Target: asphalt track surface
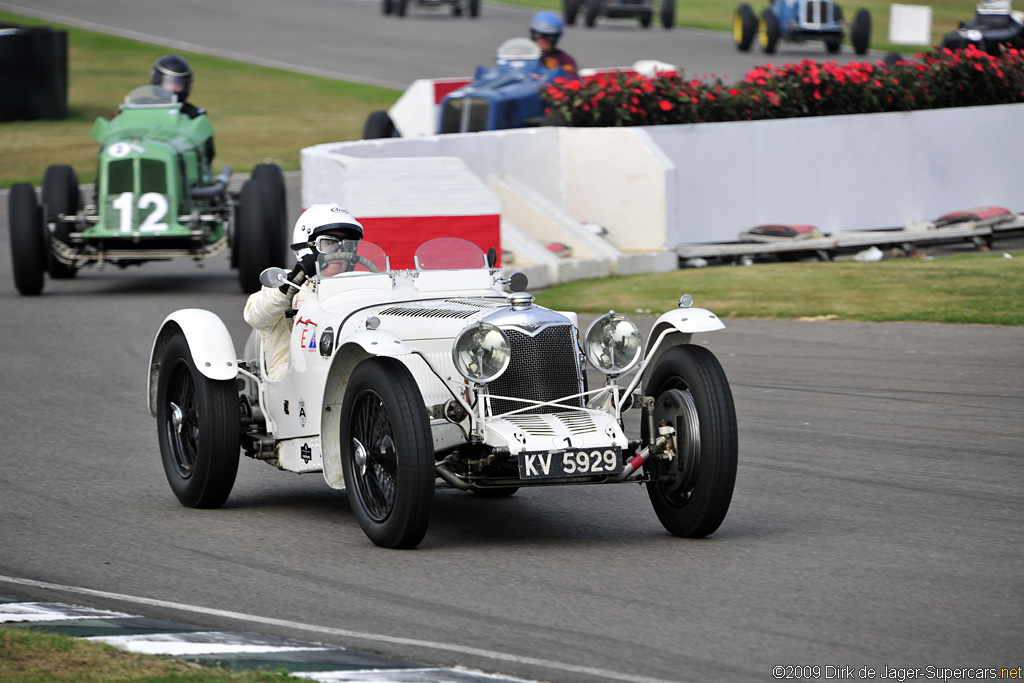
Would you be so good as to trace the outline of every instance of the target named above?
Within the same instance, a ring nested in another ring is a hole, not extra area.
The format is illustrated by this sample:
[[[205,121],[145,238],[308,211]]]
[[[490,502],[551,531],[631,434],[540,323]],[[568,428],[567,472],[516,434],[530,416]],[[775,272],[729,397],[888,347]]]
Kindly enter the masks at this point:
[[[203,0],[105,0],[96,3],[77,0],[2,0],[0,8],[167,45],[259,63],[402,89],[417,78],[471,77],[477,65],[492,65],[496,47],[509,37],[528,36],[529,21],[536,9],[484,2],[478,19],[452,18],[447,9],[421,8],[411,4],[406,18],[384,17],[378,0],[222,0],[212,4]],[[681,67],[689,78],[713,73],[732,83],[754,67],[770,61],[776,65],[805,58],[840,61],[861,60],[847,44],[839,55],[827,56],[822,43],[780,44],[775,55],[766,56],[756,48],[746,53],[737,52],[729,33],[678,28],[668,31],[658,25],[644,31],[635,20],[600,20],[594,29],[583,28],[581,17],[576,26],[566,30],[560,46],[573,54],[581,68],[627,66],[638,60],[655,59]],[[199,73],[194,89],[197,99],[207,85]],[[874,26],[874,32],[884,32],[887,27]],[[882,53],[871,53],[869,58],[878,59]]]
[[[419,550],[380,550],[364,538],[344,493],[327,488],[319,475],[296,476],[243,457],[233,495],[220,511],[181,508],[166,484],[159,460],[155,423],[146,408],[145,374],[152,337],[168,312],[183,307],[208,308],[223,317],[240,349],[247,330],[240,313],[245,300],[224,257],[199,268],[187,263],[151,264],[130,271],[88,270],[72,281],[48,281],[42,297],[19,298],[9,280],[0,290],[2,316],[0,423],[4,467],[0,471],[0,575],[87,589],[70,591],[0,581],[0,592],[26,599],[54,600],[231,630],[324,642],[423,662],[546,681],[770,681],[774,666],[1013,667],[1020,665],[1024,600],[1023,574],[1024,328],[726,319],[727,329],[698,338],[719,356],[732,384],[739,419],[740,465],[732,509],[716,535],[700,541],[672,538],[660,527],[643,489],[633,485],[522,490],[507,500],[485,500],[453,490],[438,491],[430,529]],[[6,193],[0,193],[0,263],[9,263]]]
[[[698,338],[718,355],[731,381],[740,421],[740,466],[732,507],[721,529],[710,539],[689,542],[666,535],[639,486],[527,489],[506,500],[483,500],[451,490],[439,491],[428,536],[415,552],[386,551],[369,544],[353,517],[345,493],[330,490],[318,475],[296,476],[244,458],[233,494],[221,511],[185,510],[172,496],[160,467],[155,426],[145,404],[145,373],[152,336],[167,313],[182,307],[207,308],[224,318],[239,349],[247,331],[240,314],[244,301],[224,256],[199,269],[191,264],[152,264],[126,271],[86,271],[73,281],[49,281],[41,298],[19,298],[10,279],[0,289],[1,328],[0,575],[87,589],[91,593],[0,582],[3,593],[194,622],[211,629],[240,630],[321,641],[446,666],[459,666],[543,681],[771,681],[774,666],[817,666],[891,668],[1020,667],[1024,636],[1024,495],[1024,328],[727,320],[725,330]],[[221,19],[232,5],[132,4],[145,21],[113,1],[88,9],[89,19],[161,26],[172,39],[267,47],[271,59],[296,62],[299,49],[276,55],[271,49],[297,23],[281,13],[266,40],[242,39]],[[410,34],[458,23],[413,12],[405,22],[384,19],[373,2],[373,18],[395,36],[394,52]],[[592,31],[606,41],[688,40],[690,32],[640,29],[622,25]],[[9,264],[6,193],[0,193],[0,263]],[[521,27],[527,13],[485,5],[477,31],[515,11]],[[236,27],[276,7],[253,3],[230,21]],[[71,13],[73,4],[38,0],[35,8]],[[340,38],[332,43],[339,72],[350,45]],[[289,178],[292,208],[298,206],[295,178]],[[335,3],[323,9],[360,8],[360,3]],[[629,63],[614,54],[602,63]],[[445,62],[436,75],[452,75]]]

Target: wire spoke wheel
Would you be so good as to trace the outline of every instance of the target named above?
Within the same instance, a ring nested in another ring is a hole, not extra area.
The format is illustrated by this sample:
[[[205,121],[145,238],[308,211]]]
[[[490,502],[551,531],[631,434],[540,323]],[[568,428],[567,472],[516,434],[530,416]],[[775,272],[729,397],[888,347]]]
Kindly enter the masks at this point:
[[[359,494],[369,516],[376,522],[385,522],[394,508],[398,479],[397,461],[391,421],[382,399],[373,389],[367,389],[357,398],[354,410],[353,443],[356,479],[353,484],[359,488]]]
[[[189,479],[195,470],[198,454],[200,438],[199,413],[196,398],[196,387],[190,371],[185,361],[179,358],[170,372],[168,392],[169,398],[167,416],[164,421],[164,427],[171,452],[172,463],[179,476],[183,479]]]
[[[345,483],[353,513],[367,537],[377,545],[390,548],[413,548],[422,540],[429,524],[435,483],[433,439],[422,396],[410,371],[399,361],[388,358],[371,358],[357,365],[348,381],[342,408],[340,431],[340,449]]]

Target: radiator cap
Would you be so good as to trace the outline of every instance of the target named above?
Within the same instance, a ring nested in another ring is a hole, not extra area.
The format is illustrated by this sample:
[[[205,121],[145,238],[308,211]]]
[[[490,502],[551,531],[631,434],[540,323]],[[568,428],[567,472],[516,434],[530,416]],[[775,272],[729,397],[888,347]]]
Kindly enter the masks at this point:
[[[534,297],[526,292],[516,292],[507,296],[513,310],[526,310],[532,307]]]

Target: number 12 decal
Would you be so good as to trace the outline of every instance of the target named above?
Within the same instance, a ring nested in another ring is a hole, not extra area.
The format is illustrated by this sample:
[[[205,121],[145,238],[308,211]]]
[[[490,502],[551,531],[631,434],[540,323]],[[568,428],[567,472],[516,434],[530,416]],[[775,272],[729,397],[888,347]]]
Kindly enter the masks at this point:
[[[140,211],[144,211],[152,206],[152,210],[145,218],[139,229],[139,232],[162,232],[168,230],[168,224],[162,221],[168,213],[168,203],[166,197],[158,193],[151,192],[143,194],[139,199],[137,206]],[[120,212],[120,231],[126,233],[132,232],[134,203],[134,192],[124,192],[118,196],[112,204],[113,208]]]

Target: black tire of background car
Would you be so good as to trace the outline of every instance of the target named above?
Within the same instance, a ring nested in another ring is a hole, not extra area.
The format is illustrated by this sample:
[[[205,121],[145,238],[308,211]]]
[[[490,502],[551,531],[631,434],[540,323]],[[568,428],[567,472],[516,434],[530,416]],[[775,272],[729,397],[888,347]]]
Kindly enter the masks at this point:
[[[392,14],[392,0],[382,0],[382,13],[386,16]]]
[[[421,393],[410,371],[401,362],[390,358],[378,357],[365,360],[357,366],[348,382],[340,418],[340,444],[344,478],[352,511],[367,537],[378,546],[389,548],[413,548],[422,540],[429,524],[435,488],[434,451],[429,422]],[[365,462],[356,463],[354,439],[365,447]]]
[[[58,223],[52,236],[48,231],[48,224],[56,219],[59,214],[72,215],[76,214],[81,205],[78,179],[72,167],[67,165],[51,165],[45,170],[41,190],[41,200],[43,211],[44,240],[55,239],[69,245],[73,225],[64,222]],[[53,279],[72,279],[77,273],[77,268],[58,261],[53,254],[53,247],[46,243],[47,269]]]
[[[765,54],[774,54],[780,35],[780,28],[776,17],[769,7],[762,12],[759,28],[759,37],[761,46]]]
[[[650,28],[652,22],[653,16],[653,11],[644,11],[637,15],[639,23],[642,28]]]
[[[241,430],[238,392],[234,380],[211,380],[196,369],[187,340],[179,329],[169,340],[162,355],[157,388],[157,414],[158,436],[163,466],[170,488],[183,506],[194,508],[219,508],[227,499],[235,481],[240,455],[240,436]],[[172,404],[178,408],[177,418]]]
[[[458,17],[462,16],[463,12],[462,4],[462,0],[455,0],[457,1],[452,3],[451,11],[452,17]]]
[[[396,4],[394,8],[395,14],[400,17],[405,17],[407,12],[408,4],[408,0],[393,0]]]
[[[28,183],[17,183],[11,186],[8,199],[10,245],[15,286],[21,295],[32,296],[39,295],[43,291],[46,255],[41,212],[33,186]]]
[[[577,18],[579,8],[580,0],[563,0],[563,16],[565,24],[569,26],[574,26]]]
[[[836,54],[841,51],[842,41],[842,37],[835,39],[827,39],[824,41],[826,50],[829,54]],[[837,22],[843,22],[844,18],[843,12],[841,6],[835,3],[833,5],[833,20]]]
[[[696,477],[688,491],[670,493],[671,483],[659,483],[656,478],[667,473],[669,463],[653,459],[646,464],[655,480],[646,484],[649,496],[658,518],[669,532],[679,537],[698,538],[711,534],[720,526],[729,508],[735,481],[738,453],[737,427],[734,403],[727,379],[717,358],[707,348],[689,344],[669,348],[657,361],[648,383],[647,394],[656,398],[673,389],[689,393],[693,400],[699,424],[700,447],[696,459],[696,470],[690,473]],[[641,438],[647,442],[647,416],[644,408],[641,419]],[[679,450],[683,452],[682,435],[677,435],[680,441]]]
[[[362,134],[362,138],[367,140],[374,139],[390,138],[394,136],[395,130],[394,124],[386,110],[377,110],[370,113],[365,122]]]
[[[851,29],[851,39],[856,55],[862,55],[866,54],[870,43],[871,31],[871,17],[868,9],[860,8],[856,14]]]
[[[480,0],[469,0],[468,7],[468,13],[470,18],[478,18],[480,14],[481,5],[480,4]]]
[[[737,8],[734,15],[733,32],[734,41],[738,50],[744,52],[748,51],[758,30],[758,20],[751,6],[746,3],[742,3]]]
[[[269,194],[269,200],[267,204],[269,220],[273,231],[268,243],[269,249],[269,264],[274,265],[290,262],[289,253],[289,233],[286,189],[283,174],[279,166],[275,164],[257,164],[253,170],[250,177],[263,183]]]
[[[271,194],[260,180],[250,179],[244,183],[240,195],[238,210],[238,224],[235,231],[239,253],[238,274],[240,286],[244,292],[251,293],[260,290],[259,275],[263,270],[275,264],[270,262],[269,245],[273,226],[268,199]]]
[[[676,6],[676,0],[662,0],[660,11],[660,20],[663,27],[667,30],[673,28],[675,24]]]
[[[595,26],[598,15],[600,14],[601,4],[600,0],[586,0],[585,14],[584,21],[586,27],[591,28]]]

